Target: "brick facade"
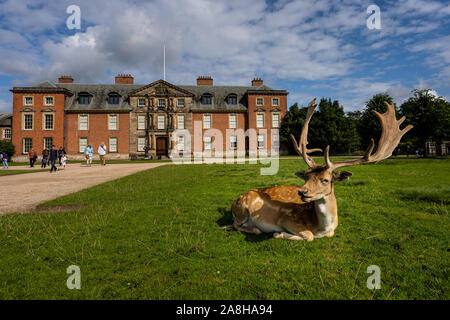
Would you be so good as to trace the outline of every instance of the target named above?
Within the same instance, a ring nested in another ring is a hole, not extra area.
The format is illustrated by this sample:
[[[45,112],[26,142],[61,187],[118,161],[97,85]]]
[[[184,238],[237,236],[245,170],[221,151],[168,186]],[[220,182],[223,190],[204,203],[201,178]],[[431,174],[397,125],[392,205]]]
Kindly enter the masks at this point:
[[[254,78],[250,86],[214,86],[212,77],[206,76],[198,77],[196,86],[179,86],[160,80],[147,85],[134,84],[134,78],[126,73],[115,77],[115,84],[105,85],[90,85],[74,83],[71,76],[61,76],[57,84],[45,82],[33,87],[16,87],[12,89],[13,101],[12,141],[16,148],[15,160],[25,160],[25,146],[29,146],[32,140],[32,147],[40,155],[44,145],[44,139],[48,138],[58,148],[63,145],[70,159],[81,159],[80,145],[88,144],[93,145],[95,152],[102,141],[108,146],[108,158],[134,158],[168,156],[172,150],[199,153],[211,151],[211,155],[217,155],[221,152],[240,154],[250,151],[270,150],[274,148],[273,142],[276,137],[282,119],[287,111],[287,92],[283,90],[275,90],[264,85],[262,79]],[[194,145],[194,138],[199,138],[198,143]],[[184,142],[184,146],[178,145],[179,141]]]

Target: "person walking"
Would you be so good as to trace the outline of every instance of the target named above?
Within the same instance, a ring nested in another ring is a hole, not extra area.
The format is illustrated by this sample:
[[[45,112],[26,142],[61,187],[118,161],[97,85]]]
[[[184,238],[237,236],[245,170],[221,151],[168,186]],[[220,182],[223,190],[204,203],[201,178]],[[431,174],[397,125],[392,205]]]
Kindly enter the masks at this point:
[[[66,153],[62,146],[61,146],[58,151],[59,166],[60,164],[60,167],[62,163],[61,160],[62,157],[65,153],[66,155]]]
[[[42,150],[42,159],[41,168],[46,168],[46,167],[48,160],[49,154],[49,150],[47,148],[44,148],[43,152]]]
[[[58,150],[56,150],[54,145],[53,144],[49,152],[49,159],[51,163],[51,168],[50,173],[54,172],[53,171],[53,169],[56,173],[57,169],[55,163],[58,157]]]
[[[8,156],[6,152],[0,150],[0,156],[2,161],[3,167],[4,170],[5,168],[5,166],[7,170],[8,168]]]
[[[100,159],[101,165],[105,166],[106,164],[106,154],[107,148],[104,142],[102,142],[100,146],[98,148],[98,153],[100,157]]]
[[[66,166],[66,164],[67,158],[65,153],[64,153],[61,158],[61,165],[59,169],[62,170],[64,170]]]
[[[86,163],[89,168],[92,164],[93,153],[94,151],[92,146],[90,145],[89,145],[85,148],[84,153],[84,154],[86,158]]]
[[[30,164],[30,168],[33,168],[34,166],[34,164],[36,160],[37,156],[34,150],[32,149],[30,149],[28,153],[29,160]]]

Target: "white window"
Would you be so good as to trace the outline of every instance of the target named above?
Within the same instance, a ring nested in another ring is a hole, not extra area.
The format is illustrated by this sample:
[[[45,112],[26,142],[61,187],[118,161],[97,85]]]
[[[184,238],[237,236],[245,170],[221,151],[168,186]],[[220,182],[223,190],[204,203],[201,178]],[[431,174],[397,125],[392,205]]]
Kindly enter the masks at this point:
[[[177,128],[181,130],[184,129],[185,129],[184,122],[185,120],[184,115],[178,115],[177,118]]]
[[[33,97],[24,97],[24,104],[27,106],[29,106],[33,105]]]
[[[136,151],[145,151],[146,139],[145,137],[138,137],[138,148],[137,146],[138,150]]]
[[[145,99],[141,98],[139,99],[138,100],[138,105],[139,107],[143,107],[147,104],[146,103]]]
[[[280,148],[279,147],[279,136],[278,134],[274,134],[273,136],[272,134],[272,149]]]
[[[46,106],[53,106],[54,104],[54,98],[51,96],[47,96],[44,98],[44,102]]]
[[[204,150],[212,150],[212,137],[210,136],[204,136]]]
[[[272,106],[279,106],[279,99],[277,98],[273,98],[272,101]]]
[[[177,105],[180,107],[184,107],[185,103],[185,99],[178,99],[177,101]]]
[[[54,115],[52,114],[44,114],[44,130],[53,130],[54,128]]]
[[[279,128],[279,121],[280,115],[276,113],[272,114],[272,127],[275,128]]]
[[[257,138],[258,149],[262,149],[265,148],[265,136],[261,134],[259,134],[258,133]]]
[[[166,103],[165,105],[165,99],[158,99],[158,107],[165,107]]]
[[[257,119],[257,128],[263,128],[264,126],[264,114],[258,114],[256,115]]]
[[[238,128],[237,127],[237,116],[233,114],[231,115],[229,115],[229,128],[234,129]]]
[[[33,130],[33,114],[29,113],[25,114],[24,115],[23,121],[23,126],[24,130]]]
[[[9,128],[4,128],[3,133],[3,139],[11,139],[11,129]]]
[[[208,129],[211,128],[211,115],[203,115],[203,127],[204,129]]]
[[[165,129],[165,116],[163,115],[158,115],[157,120],[158,121],[157,126],[158,129]]]
[[[109,130],[117,130],[118,128],[118,116],[116,115],[109,115],[109,119],[108,126]]]
[[[23,141],[23,153],[28,153],[33,146],[32,145],[32,138],[24,138]]]
[[[79,138],[79,151],[80,153],[84,153],[84,151],[88,144],[88,139],[86,138]]]
[[[184,136],[178,136],[177,139],[177,150],[180,151],[184,151],[184,147],[185,141]]]
[[[117,152],[117,138],[115,137],[110,137],[109,140],[109,151],[112,152]]]
[[[257,98],[256,103],[258,106],[262,106],[263,104],[263,98]]]
[[[235,135],[231,135],[230,138],[230,149],[232,150],[236,150],[237,148],[237,136]]]
[[[45,137],[44,140],[44,148],[46,149],[50,149],[52,147],[53,143],[53,138],[51,137]]]
[[[88,130],[88,115],[79,115],[79,130]]]
[[[139,115],[138,118],[138,128],[136,129],[141,130],[145,130],[146,126],[146,116],[144,115]]]

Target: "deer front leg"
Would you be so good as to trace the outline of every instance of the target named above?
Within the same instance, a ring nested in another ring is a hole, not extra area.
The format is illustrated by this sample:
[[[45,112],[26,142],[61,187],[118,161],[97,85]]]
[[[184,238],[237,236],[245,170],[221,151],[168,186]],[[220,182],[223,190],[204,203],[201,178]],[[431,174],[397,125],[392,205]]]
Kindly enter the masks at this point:
[[[282,225],[283,228],[289,232],[274,233],[273,237],[278,238],[282,238],[292,240],[300,240],[313,241],[314,237],[313,233],[306,228],[307,227],[302,224],[298,223],[287,220]]]

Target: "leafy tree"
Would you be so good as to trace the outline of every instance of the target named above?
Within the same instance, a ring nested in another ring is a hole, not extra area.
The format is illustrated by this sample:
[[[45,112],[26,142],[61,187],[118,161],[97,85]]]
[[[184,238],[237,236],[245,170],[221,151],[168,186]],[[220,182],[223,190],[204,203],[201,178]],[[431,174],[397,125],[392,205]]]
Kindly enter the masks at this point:
[[[359,138],[357,134],[355,120],[345,116],[343,108],[338,101],[329,99],[321,99],[317,110],[310,123],[309,128],[308,140],[310,147],[317,147],[324,150],[327,145],[331,145],[331,154],[338,154],[349,153],[355,150],[359,144]],[[299,108],[295,103],[290,109],[284,118],[280,130],[281,141],[288,146],[291,153],[295,153],[290,137],[291,132],[298,139],[299,139],[306,115],[307,111],[307,107]]]
[[[407,124],[411,124],[415,127],[405,137],[405,141],[410,142],[413,148],[419,150],[420,154],[424,154],[426,141],[433,141],[439,143],[450,140],[450,103],[441,97],[436,97],[429,88],[424,90],[414,90],[412,96],[400,106],[400,115],[407,117]]]
[[[13,156],[15,152],[15,148],[12,142],[7,140],[0,140],[0,150],[6,152],[8,156],[9,160]]]
[[[378,118],[373,112],[374,110],[380,113],[384,113],[387,109],[385,103],[385,101],[392,105],[393,99],[389,94],[383,93],[374,95],[369,101],[367,101],[364,109],[361,113],[356,115],[360,118],[357,120],[357,130],[361,140],[360,148],[364,150],[366,149],[369,143],[372,138],[377,142],[381,135],[381,126]],[[394,105],[397,114],[398,114],[396,106]]]

